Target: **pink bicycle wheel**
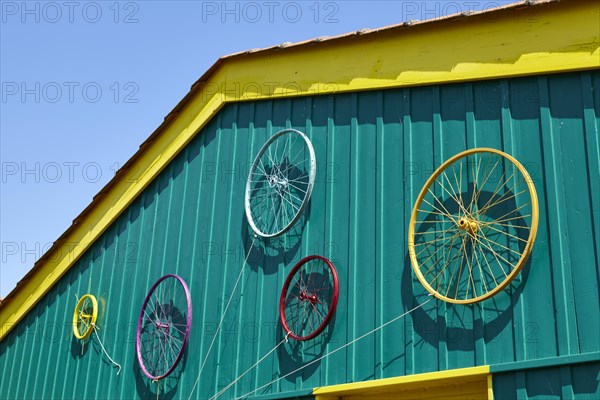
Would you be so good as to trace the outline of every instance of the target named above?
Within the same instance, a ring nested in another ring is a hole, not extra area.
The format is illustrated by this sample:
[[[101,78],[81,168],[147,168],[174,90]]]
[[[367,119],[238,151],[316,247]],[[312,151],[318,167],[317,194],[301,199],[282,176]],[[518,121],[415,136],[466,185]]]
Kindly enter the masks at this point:
[[[185,281],[177,275],[168,274],[158,279],[148,293],[144,301],[139,317],[136,336],[136,349],[139,365],[145,375],[152,380],[160,380],[172,373],[182,357],[189,338],[192,318],[192,309],[190,293]]]
[[[336,310],[339,293],[339,282],[336,269],[328,259],[317,255],[313,255],[305,258],[296,264],[287,277],[280,296],[280,321],[286,333],[290,337],[301,341],[313,339],[323,331],[331,320]]]

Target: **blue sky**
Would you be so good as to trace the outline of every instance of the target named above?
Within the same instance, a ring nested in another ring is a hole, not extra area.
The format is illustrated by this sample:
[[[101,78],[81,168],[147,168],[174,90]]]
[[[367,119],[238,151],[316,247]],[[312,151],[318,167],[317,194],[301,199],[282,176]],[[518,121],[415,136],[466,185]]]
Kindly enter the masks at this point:
[[[5,297],[34,263],[70,225],[72,220],[89,204],[93,197],[112,177],[117,169],[127,161],[201,75],[221,56],[249,49],[346,33],[364,28],[376,28],[409,20],[424,20],[458,12],[495,8],[512,1],[205,1],[2,1],[0,5],[0,68],[1,196],[0,207],[1,239],[0,296]]]

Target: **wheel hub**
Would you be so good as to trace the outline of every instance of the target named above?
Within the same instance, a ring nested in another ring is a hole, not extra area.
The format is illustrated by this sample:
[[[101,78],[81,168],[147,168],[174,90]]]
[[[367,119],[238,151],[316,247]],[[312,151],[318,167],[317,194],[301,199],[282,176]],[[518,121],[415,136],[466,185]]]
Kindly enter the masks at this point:
[[[459,219],[457,223],[459,228],[464,231],[474,236],[476,236],[479,228],[479,224],[477,220],[473,219],[464,216],[460,218]]]
[[[278,192],[282,192],[287,188],[288,184],[288,180],[284,178],[280,178],[277,174],[273,174],[268,176],[268,181],[270,188],[277,190]]]
[[[312,303],[312,304],[316,304],[318,301],[316,294],[312,294],[312,295],[303,291],[302,290],[299,297],[301,301],[308,301]]]
[[[156,324],[157,329],[166,331],[166,333],[170,333],[170,327],[169,323],[163,323],[159,321]]]

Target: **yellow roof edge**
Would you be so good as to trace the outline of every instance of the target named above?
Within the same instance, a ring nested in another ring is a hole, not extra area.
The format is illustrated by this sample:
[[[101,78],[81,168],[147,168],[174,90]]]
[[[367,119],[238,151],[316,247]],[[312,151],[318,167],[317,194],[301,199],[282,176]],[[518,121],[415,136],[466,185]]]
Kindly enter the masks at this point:
[[[487,381],[490,370],[490,366],[478,366],[442,371],[438,371],[402,376],[373,380],[320,387],[313,390],[313,395],[320,396],[345,396],[368,393],[375,390],[380,391],[400,389],[404,386],[414,384],[423,383],[423,387],[432,382],[438,385],[443,385],[449,383],[463,383],[474,380]]]
[[[312,41],[290,46],[228,56],[220,59],[194,84],[189,92],[116,175],[94,198],[91,203],[0,304],[0,340],[11,330],[91,245],[195,135],[226,103],[233,102],[392,88],[600,68],[600,40],[598,36],[600,4],[593,0],[575,2],[544,1],[535,3],[525,2],[461,18],[455,16],[415,25],[411,29],[399,30],[398,25],[361,35],[350,34],[323,41]],[[482,31],[482,24],[493,24],[495,28]],[[443,29],[444,35],[437,36],[438,29]],[[268,56],[269,64],[263,63]]]

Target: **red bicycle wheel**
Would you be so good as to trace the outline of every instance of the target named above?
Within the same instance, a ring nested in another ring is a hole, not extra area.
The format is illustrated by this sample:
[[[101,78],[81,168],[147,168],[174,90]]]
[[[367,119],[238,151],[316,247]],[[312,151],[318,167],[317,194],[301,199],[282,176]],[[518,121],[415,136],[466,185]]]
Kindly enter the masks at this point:
[[[287,277],[280,296],[280,321],[286,333],[290,337],[301,341],[313,339],[321,333],[330,322],[336,309],[339,293],[339,283],[337,271],[331,262],[325,258],[317,255],[313,255],[304,258],[296,264]]]

